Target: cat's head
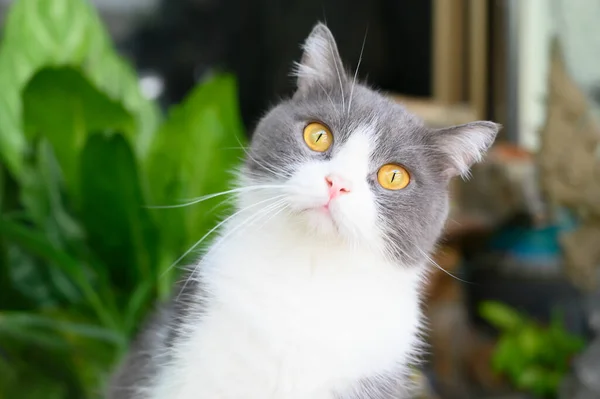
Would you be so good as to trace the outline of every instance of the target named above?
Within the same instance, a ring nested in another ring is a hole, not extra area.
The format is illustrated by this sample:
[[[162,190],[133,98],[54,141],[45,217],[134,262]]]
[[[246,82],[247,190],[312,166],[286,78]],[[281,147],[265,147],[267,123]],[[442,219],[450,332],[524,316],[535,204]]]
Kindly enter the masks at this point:
[[[319,237],[372,248],[395,260],[408,264],[416,262],[431,250],[442,230],[448,211],[448,183],[452,177],[467,173],[471,165],[479,160],[494,140],[500,126],[491,122],[477,122],[445,129],[431,129],[400,105],[357,81],[355,75],[347,74],[341,61],[334,38],[325,25],[318,23],[305,42],[303,56],[296,69],[297,89],[293,97],[274,107],[257,125],[242,174],[242,185],[258,187],[241,194],[243,205],[272,210],[273,216]]]

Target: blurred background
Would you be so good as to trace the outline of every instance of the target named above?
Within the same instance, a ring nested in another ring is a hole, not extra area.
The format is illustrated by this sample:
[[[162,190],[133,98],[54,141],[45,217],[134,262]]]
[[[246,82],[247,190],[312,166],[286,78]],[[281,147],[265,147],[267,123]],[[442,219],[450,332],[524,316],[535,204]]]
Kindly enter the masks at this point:
[[[301,56],[299,45],[317,20],[328,22],[348,67],[355,70],[365,40],[359,76],[401,102],[432,126],[446,126],[487,118],[505,125],[487,160],[474,168],[471,180],[454,182],[451,217],[435,260],[448,274],[436,269],[427,290],[425,310],[431,322],[428,359],[413,373],[421,388],[420,398],[600,399],[600,185],[600,0],[375,0],[359,2],[332,0],[0,0],[0,398],[100,398],[104,381],[152,305],[167,296],[178,269],[172,266],[229,208],[217,200],[182,208],[156,210],[145,205],[165,205],[227,189],[227,174],[239,161],[241,150],[265,109],[295,88],[289,74],[292,62]]]

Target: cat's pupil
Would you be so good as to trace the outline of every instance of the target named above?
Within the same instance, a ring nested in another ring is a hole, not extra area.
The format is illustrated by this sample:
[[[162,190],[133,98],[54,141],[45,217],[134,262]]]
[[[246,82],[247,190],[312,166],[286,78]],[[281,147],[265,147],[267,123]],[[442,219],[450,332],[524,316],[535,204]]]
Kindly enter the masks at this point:
[[[315,143],[316,143],[320,140],[324,133],[322,131],[318,133],[318,136],[316,140],[315,139]]]
[[[397,175],[397,171],[394,171],[394,172],[391,179],[390,183],[394,183],[393,182],[395,179],[396,173]]]

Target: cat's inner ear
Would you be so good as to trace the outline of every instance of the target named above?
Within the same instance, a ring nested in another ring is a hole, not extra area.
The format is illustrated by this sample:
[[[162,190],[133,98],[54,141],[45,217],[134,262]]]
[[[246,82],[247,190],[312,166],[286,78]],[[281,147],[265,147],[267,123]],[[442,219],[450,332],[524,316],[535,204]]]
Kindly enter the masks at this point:
[[[303,54],[300,62],[295,65],[294,75],[297,77],[297,88],[299,92],[305,92],[319,85],[326,87],[344,85],[347,79],[334,37],[329,29],[323,23],[318,23],[313,29],[303,45]]]
[[[492,145],[501,126],[493,122],[485,121],[479,121],[447,128],[434,130],[431,134],[431,138],[436,151],[441,154],[442,170],[448,177],[459,176],[468,176],[470,167],[475,163],[480,162],[487,151]]]

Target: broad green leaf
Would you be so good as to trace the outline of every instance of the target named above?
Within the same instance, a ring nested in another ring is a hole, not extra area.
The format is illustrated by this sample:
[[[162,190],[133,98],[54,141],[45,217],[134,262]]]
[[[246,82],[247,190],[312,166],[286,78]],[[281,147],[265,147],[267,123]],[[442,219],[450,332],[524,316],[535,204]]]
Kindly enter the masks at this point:
[[[154,137],[149,158],[145,166],[146,177],[150,184],[150,199],[148,205],[156,206],[175,205],[200,196],[226,190],[232,186],[233,172],[238,165],[243,151],[238,147],[245,144],[243,129],[238,110],[235,78],[229,75],[220,74],[213,77],[193,90],[182,104],[171,109],[166,122]],[[215,208],[216,200],[190,206],[168,209],[157,209],[153,211],[161,231],[164,251],[161,255],[161,268],[164,272],[179,257],[184,253],[213,226],[218,216]],[[166,277],[158,283],[169,281]]]
[[[172,109],[168,121],[157,132],[158,114],[155,105],[142,97],[134,71],[115,53],[100,20],[87,0],[16,0],[10,8],[0,47],[0,174],[0,299],[0,397],[39,398],[73,398],[96,397],[102,380],[117,356],[123,353],[123,340],[133,332],[159,292],[164,298],[171,283],[171,275],[159,278],[169,265],[214,225],[217,216],[214,202],[176,210],[148,210],[144,205],[167,205],[227,189],[245,143],[237,106],[235,80],[230,75],[217,75],[192,91],[184,103]]]
[[[60,164],[67,186],[71,188],[71,193],[76,193],[79,167],[79,155],[87,139],[88,132],[102,130],[117,130],[133,136],[134,123],[130,116],[120,104],[99,91],[77,70],[70,68],[60,68],[58,69],[43,69],[33,77],[23,93],[25,132],[30,137],[41,136],[49,141]]]
[[[155,281],[157,244],[156,229],[144,204],[138,173],[136,161],[129,145],[122,135],[117,134],[111,135],[95,134],[90,136],[80,156],[80,183],[82,203],[81,215],[91,248],[110,272],[114,289],[126,295],[130,294],[136,285],[148,281]]]
[[[137,79],[133,71],[114,51],[107,34],[95,10],[86,0],[17,0],[11,7],[6,19],[3,40],[0,49],[0,85],[2,92],[0,99],[0,155],[13,175],[22,176],[27,143],[23,131],[23,111],[21,98],[26,86],[36,73],[47,67],[71,66],[81,69],[82,73],[96,89],[120,104],[133,118],[136,135],[135,142],[136,151],[142,156],[146,155],[158,118],[157,108],[142,96]]]

